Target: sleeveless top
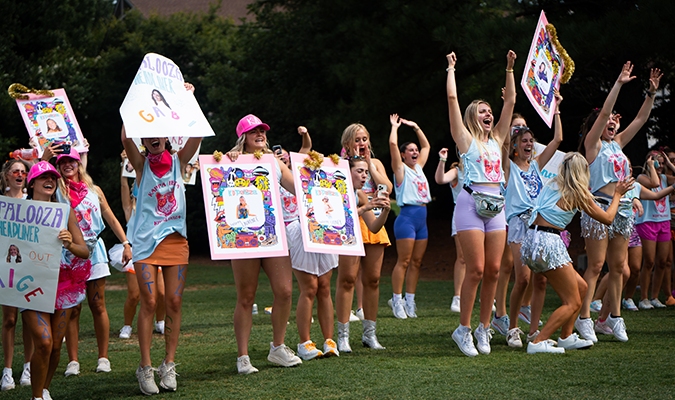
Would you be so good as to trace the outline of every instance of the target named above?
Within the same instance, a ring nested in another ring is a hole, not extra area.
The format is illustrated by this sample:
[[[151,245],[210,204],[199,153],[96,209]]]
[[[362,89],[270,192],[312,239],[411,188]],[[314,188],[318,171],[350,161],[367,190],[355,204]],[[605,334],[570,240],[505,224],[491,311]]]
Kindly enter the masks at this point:
[[[496,140],[491,138],[484,145],[484,153],[479,147],[474,137],[467,152],[459,155],[463,159],[464,171],[464,179],[463,186],[469,186],[475,183],[504,183],[504,178],[501,163],[501,151]]]
[[[456,204],[457,199],[459,195],[459,194],[463,188],[462,184],[464,179],[463,172],[459,167],[454,167],[457,169],[458,173],[457,179],[457,183],[453,186],[452,183],[449,184],[451,188],[453,198],[453,202]]]
[[[295,220],[299,218],[299,211],[296,197],[282,186],[279,186],[281,201],[283,217],[284,222],[290,222]]]
[[[509,221],[513,216],[521,214],[532,208],[535,200],[542,189],[543,185],[538,164],[536,160],[532,160],[527,171],[522,171],[518,165],[509,159],[510,167],[509,179],[505,194],[505,207],[506,221]]]
[[[646,200],[640,200],[643,206],[644,212],[642,216],[637,218],[636,223],[638,224],[646,222],[658,222],[669,221],[671,218],[669,196],[666,196],[658,201]],[[661,173],[660,178],[659,187],[651,189],[654,193],[665,189],[668,185],[666,176]]]
[[[628,161],[621,148],[615,141],[608,142],[606,141],[601,141],[601,149],[593,162],[589,165],[590,179],[589,183],[591,193],[593,193],[610,183],[616,182],[629,176],[629,166]]]
[[[528,223],[531,227],[539,213],[542,217],[553,226],[564,229],[569,224],[576,213],[577,209],[566,211],[557,206],[557,203],[560,199],[560,192],[554,187],[554,183],[551,182],[543,188],[541,192],[534,202],[533,212]]]
[[[431,197],[429,191],[429,187],[427,179],[420,165],[416,163],[414,170],[408,166],[404,164],[404,176],[403,181],[399,185],[396,181],[396,176],[393,177],[394,184],[397,202],[400,206],[411,205],[421,205],[431,202]]]
[[[186,218],[185,189],[180,170],[180,161],[176,152],[172,157],[172,165],[170,170],[159,179],[150,168],[149,161],[145,160],[142,177],[139,186],[136,211],[128,222],[128,238],[134,247],[134,260],[143,260],[150,257],[161,241],[173,232],[177,232],[187,239]]]
[[[84,239],[91,253],[89,259],[92,265],[102,263],[108,263],[108,258],[106,249],[102,239],[98,237],[105,227],[101,214],[101,209],[99,199],[97,194],[93,189],[88,189],[87,193],[83,200],[74,208],[76,218]],[[56,197],[58,202],[70,205],[70,203],[62,194],[60,190],[56,190]],[[62,259],[67,262],[73,259],[69,251],[64,248],[61,250],[64,253]]]

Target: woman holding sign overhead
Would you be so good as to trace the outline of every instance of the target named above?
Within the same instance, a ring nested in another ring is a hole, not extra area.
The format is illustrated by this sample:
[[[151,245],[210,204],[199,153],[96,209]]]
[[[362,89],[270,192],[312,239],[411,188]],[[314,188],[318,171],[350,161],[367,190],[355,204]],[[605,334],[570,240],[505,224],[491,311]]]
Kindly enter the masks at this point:
[[[513,72],[516,56],[512,50],[507,53],[506,82],[503,107],[499,122],[495,125],[491,107],[486,101],[474,100],[466,109],[463,121],[459,106],[455,76],[456,55],[452,53],[448,55],[447,93],[451,134],[458,147],[464,166],[464,188],[458,196],[456,207],[456,227],[466,262],[466,272],[460,299],[460,324],[452,336],[462,352],[469,357],[490,353],[491,332],[489,325],[506,234],[505,230],[504,199],[500,194],[500,184],[504,183],[501,149],[509,134],[509,128],[516,96]],[[477,290],[481,283],[480,323],[474,334],[478,343],[477,350],[471,335],[471,317]]]
[[[136,184],[138,191],[136,210],[128,225],[129,238],[134,247],[134,266],[141,293],[141,306],[138,317],[138,332],[141,361],[136,373],[141,391],[148,395],[159,393],[154,377],[150,354],[154,316],[156,307],[157,281],[158,267],[162,267],[165,285],[165,358],[157,370],[161,380],[160,386],[167,390],[175,391],[177,387],[174,361],[180,331],[182,299],[189,253],[186,224],[185,189],[181,174],[201,143],[201,137],[191,137],[180,151],[172,154],[170,143],[166,137],[142,138],[142,143],[147,150],[147,155],[142,155],[132,139],[126,137],[126,131],[123,126],[121,138],[130,163],[134,166],[137,176]],[[194,86],[185,82],[185,89],[194,92]]]
[[[31,310],[24,310],[21,315],[36,347],[31,361],[31,380],[32,394],[35,399],[50,398],[48,388],[59,362],[61,348],[72,309],[85,299],[86,281],[90,273],[91,264],[88,259],[90,253],[77,222],[76,213],[71,209],[68,215],[67,229],[60,230],[58,237],[67,253],[66,263],[62,257],[54,314]],[[28,198],[35,201],[50,202],[56,202],[55,193],[60,175],[52,165],[45,161],[40,161],[32,167],[28,176]]]
[[[273,331],[273,340],[270,344],[269,361],[285,367],[291,367],[302,363],[301,359],[288,347],[284,343],[287,324],[292,304],[292,276],[291,261],[289,256],[258,259],[236,259],[231,261],[237,293],[237,302],[234,314],[234,326],[238,349],[237,368],[239,374],[251,374],[259,371],[252,366],[248,353],[248,345],[252,324],[252,309],[258,284],[258,278],[261,267],[268,277],[274,297],[271,316]],[[272,154],[267,141],[266,133],[270,128],[256,116],[249,114],[240,120],[236,129],[238,138],[233,149],[226,155],[234,162],[240,154],[250,154],[257,152]],[[292,174],[285,164],[277,159],[275,165],[279,184],[292,194],[295,192]]]

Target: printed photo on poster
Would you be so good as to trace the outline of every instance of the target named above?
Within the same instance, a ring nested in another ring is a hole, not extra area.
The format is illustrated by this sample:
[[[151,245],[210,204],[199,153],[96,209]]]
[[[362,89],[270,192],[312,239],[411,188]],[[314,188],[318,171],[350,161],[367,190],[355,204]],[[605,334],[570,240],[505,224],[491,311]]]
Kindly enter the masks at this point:
[[[358,209],[350,173],[348,161],[340,160],[336,165],[331,158],[327,157],[318,165],[316,161],[304,163],[309,159],[307,154],[290,153],[297,201],[304,248],[306,252],[362,256],[365,255],[358,217]]]
[[[210,155],[201,155],[199,159],[206,214],[206,220],[212,259],[266,258],[288,255],[288,251],[281,207],[277,174],[276,159],[271,155],[265,155],[259,160],[252,155],[241,155],[234,163],[224,156],[219,163]]]
[[[128,138],[172,137],[206,137],[215,135],[192,92],[185,89],[183,77],[179,68],[172,60],[154,53],[147,53],[143,60],[120,108],[120,113],[125,125]]]
[[[69,206],[65,204],[17,199],[0,196],[0,304],[50,313],[54,311],[61,259],[62,243],[57,237],[59,232],[67,227]]]
[[[199,170],[199,152],[201,147],[201,143],[192,158],[191,158],[182,174],[184,184],[189,185],[195,185],[197,173]],[[124,177],[136,179],[136,173],[128,159],[124,159],[122,167],[123,167],[122,174]],[[183,148],[188,138],[189,137],[170,137],[168,138],[171,144],[173,150],[178,151]],[[140,138],[131,138],[141,153],[145,151]]]
[[[62,146],[71,147],[82,153],[89,151],[84,145],[84,138],[64,89],[55,89],[53,97],[42,96],[28,93],[29,100],[16,99],[16,101],[29,135],[29,141],[32,147],[37,148],[40,156],[51,143],[62,144]]]
[[[521,85],[531,103],[545,122],[551,127],[556,107],[556,100],[552,89],[559,89],[560,81],[564,67],[563,59],[554,45],[546,29],[548,22],[542,10],[527,59]]]

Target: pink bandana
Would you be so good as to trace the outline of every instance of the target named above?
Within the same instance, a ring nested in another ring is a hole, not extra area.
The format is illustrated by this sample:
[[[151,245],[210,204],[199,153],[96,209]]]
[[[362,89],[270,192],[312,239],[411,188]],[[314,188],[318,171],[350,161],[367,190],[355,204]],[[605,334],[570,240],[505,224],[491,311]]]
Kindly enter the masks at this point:
[[[169,151],[165,150],[162,154],[154,154],[148,153],[146,157],[150,163],[150,168],[155,175],[160,178],[166,174],[169,170],[171,168],[172,158]]]
[[[85,182],[75,182],[69,179],[68,183],[70,192],[71,203],[71,207],[76,208],[79,204],[84,199],[88,192],[88,188]]]

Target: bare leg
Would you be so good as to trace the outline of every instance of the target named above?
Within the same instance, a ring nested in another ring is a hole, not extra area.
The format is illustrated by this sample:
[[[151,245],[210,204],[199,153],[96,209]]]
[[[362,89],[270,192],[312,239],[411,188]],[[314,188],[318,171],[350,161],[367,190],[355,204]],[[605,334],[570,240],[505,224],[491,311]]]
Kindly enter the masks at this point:
[[[576,272],[570,263],[565,266],[544,272],[548,281],[561,299],[562,305],[551,314],[540,333],[532,343],[538,343],[548,339],[557,329],[562,327],[561,332],[561,338],[566,338],[572,333],[574,322],[581,306],[581,299],[585,294],[587,287],[585,282]]]
[[[652,271],[654,267],[656,255],[656,242],[649,240],[642,240],[643,256],[643,263],[640,275],[641,296],[641,300],[650,300],[648,293],[650,287]]]
[[[518,323],[518,317],[522,303],[524,302],[524,297],[531,280],[532,272],[526,265],[523,265],[520,258],[521,244],[517,243],[511,243],[510,248],[513,258],[515,274],[515,282],[511,292],[510,301],[509,314],[510,324],[509,329],[517,328]],[[538,320],[531,319],[533,325],[538,326]]]
[[[17,319],[18,310],[16,307],[4,306],[3,304],[2,308],[3,314],[2,337],[2,344],[4,356],[4,368],[11,368],[13,360],[15,336],[15,330]],[[24,329],[24,333],[28,330]]]
[[[531,281],[531,286],[533,287],[533,291],[531,303],[531,321],[540,321],[546,295],[547,277],[543,274],[533,274]],[[532,335],[538,330],[538,323],[530,324],[530,329],[529,334]]]
[[[583,276],[588,287],[580,312],[580,318],[590,318],[590,302],[591,304],[595,292],[597,281],[606,257],[608,242],[609,242],[607,238],[598,240],[587,238],[585,240],[587,252],[587,267]]]
[[[166,292],[165,299],[166,310],[165,323],[165,349],[166,353],[165,358],[165,363],[175,362],[175,357],[181,325],[182,317],[182,308],[183,294],[186,282],[187,263],[186,265],[162,266],[162,274],[164,275]],[[150,321],[152,321],[152,314],[150,314]]]
[[[628,252],[628,260],[630,271],[630,277],[625,285],[624,296],[625,299],[632,299],[635,293],[637,284],[638,284],[640,276],[640,269],[642,261],[642,249],[641,245],[636,247],[629,247]]]
[[[127,297],[124,306],[124,325],[132,326],[138,304],[140,300],[140,294],[139,289],[138,282],[134,273],[129,272],[125,273],[127,280]]]
[[[415,240],[412,254],[411,261],[407,270],[406,275],[406,293],[410,293],[412,294],[416,293],[416,288],[419,277],[419,273],[423,257],[425,253],[428,243],[428,239],[423,239],[421,240]]]
[[[29,330],[35,347],[33,355],[31,359],[31,382],[32,394],[34,398],[41,398],[45,387],[45,382],[48,372],[52,347],[53,338],[51,323],[52,314],[30,310],[22,312],[25,324],[24,329]]]
[[[79,323],[82,305],[78,303],[78,305],[70,309],[70,317],[71,321],[69,321],[66,332],[66,344],[69,361],[78,361],[79,335]]]
[[[49,359],[48,369],[44,383],[44,388],[48,389],[59,363],[62,344],[63,344],[62,340],[66,333],[68,323],[69,324],[71,309],[66,309],[62,310],[55,310],[55,314],[51,314],[51,325],[53,341],[51,352]]]
[[[362,257],[361,261],[361,265],[357,277],[355,284],[355,291],[357,299],[357,310],[363,308],[363,292],[362,271],[364,262]],[[371,245],[364,244],[364,247],[370,246]]]
[[[255,294],[257,289],[259,273],[261,264],[260,259],[240,259],[231,261],[237,295],[237,302],[234,313],[234,327],[238,350],[238,356],[248,355],[248,344],[250,336],[252,324],[252,307],[255,300]]]
[[[100,279],[92,280],[87,282],[87,298],[90,309],[92,313],[97,341],[98,353],[98,358],[108,358],[109,330],[110,332],[109,319],[105,302],[105,277]]]
[[[144,263],[134,263],[140,294],[141,304],[138,316],[137,325],[140,353],[141,351],[141,358],[140,367],[151,365],[150,348],[151,350],[152,334],[153,330],[152,323],[156,308],[157,294],[157,266]]]
[[[296,311],[296,321],[300,342],[300,343],[304,343],[310,340],[310,332],[312,313],[314,300],[318,289],[318,276],[297,270],[292,270],[300,287],[300,293],[298,299]]]
[[[336,287],[335,304],[336,315],[338,322],[345,323],[349,323],[349,317],[353,299],[354,287],[359,268],[360,257],[354,256],[346,256],[340,255],[339,257],[338,274]]]
[[[317,313],[320,326],[325,340],[333,338],[334,332],[334,313],[333,304],[331,296],[331,287],[330,289],[332,270],[318,277],[317,304]]]
[[[286,330],[292,307],[292,275],[293,277],[290,256],[285,257],[267,258],[262,260],[262,267],[269,279],[274,298],[273,299],[273,308],[271,317],[273,330],[273,343],[275,347],[284,344]],[[249,309],[249,317],[251,317],[251,312]]]
[[[454,266],[453,278],[454,280],[454,296],[460,296],[462,284],[464,280],[466,269],[466,264],[464,259],[464,255],[461,247],[459,239],[457,235],[455,235],[456,255],[456,260]]]
[[[500,318],[507,314],[506,305],[506,300],[509,282],[514,266],[514,259],[512,255],[511,250],[505,242],[505,246],[501,261],[498,282],[495,296],[496,304],[496,310],[495,317]]]
[[[372,321],[376,321],[379,302],[379,282],[384,254],[385,245],[378,244],[376,245],[366,245],[366,253],[365,257],[361,258],[361,264],[362,268],[360,269],[361,279],[363,286],[363,295],[362,299],[363,303],[364,319]],[[348,304],[351,306],[351,302]]]
[[[624,267],[627,267],[628,241],[622,236],[616,236],[609,241],[607,252],[607,262],[609,270],[609,277],[607,291],[607,301],[603,302],[607,304],[613,317],[619,317],[621,314],[621,295],[624,282],[623,278],[624,272]]]
[[[165,320],[166,311],[165,296],[165,290],[164,273],[160,270],[157,274],[157,304],[156,311],[155,315],[156,321],[160,321]]]
[[[398,239],[396,242],[396,248],[398,256],[397,262],[392,272],[392,290],[394,294],[402,294],[405,276],[410,263],[415,243],[415,239]]]
[[[672,249],[670,240],[667,242],[656,242],[656,258],[655,267],[652,285],[652,298],[658,298],[666,268],[670,268],[672,262],[669,258]]]

